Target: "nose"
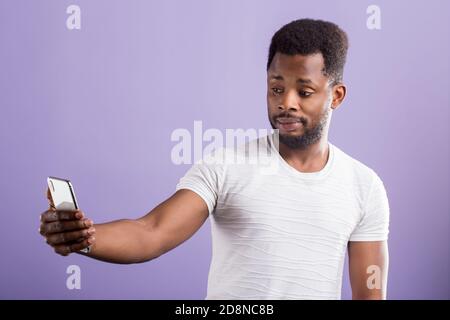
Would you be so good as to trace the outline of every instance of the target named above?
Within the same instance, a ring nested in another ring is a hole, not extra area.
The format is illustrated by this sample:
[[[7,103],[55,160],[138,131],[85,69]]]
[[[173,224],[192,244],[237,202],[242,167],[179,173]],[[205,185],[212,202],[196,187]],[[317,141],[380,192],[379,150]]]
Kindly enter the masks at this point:
[[[282,110],[287,109],[287,111],[295,111],[299,110],[299,101],[297,93],[293,90],[290,90],[283,95],[281,103],[278,107],[278,108]]]

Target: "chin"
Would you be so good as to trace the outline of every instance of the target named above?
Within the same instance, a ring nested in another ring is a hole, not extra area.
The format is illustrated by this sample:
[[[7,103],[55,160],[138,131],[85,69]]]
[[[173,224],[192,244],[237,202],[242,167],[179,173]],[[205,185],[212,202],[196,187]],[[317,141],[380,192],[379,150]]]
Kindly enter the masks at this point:
[[[279,131],[279,134],[280,138],[293,139],[294,139],[298,140],[303,138],[303,134],[302,133],[294,132],[283,132]]]
[[[279,130],[279,134],[280,136],[284,136],[293,138],[301,138],[303,136],[303,132],[302,130],[286,131],[282,130],[278,128],[277,129]]]

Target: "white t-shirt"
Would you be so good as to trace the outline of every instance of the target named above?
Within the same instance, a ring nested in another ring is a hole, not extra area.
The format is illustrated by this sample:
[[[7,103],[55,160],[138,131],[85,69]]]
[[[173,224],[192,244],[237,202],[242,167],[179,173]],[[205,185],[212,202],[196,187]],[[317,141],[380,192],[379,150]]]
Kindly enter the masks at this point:
[[[329,142],[329,158],[324,168],[318,172],[306,173],[296,170],[281,157],[274,143],[273,135],[269,135],[250,142],[238,148],[232,161],[224,155],[230,155],[230,150],[224,149],[193,165],[175,188],[195,191],[206,203],[210,212],[212,239],[212,258],[208,280],[207,299],[340,299],[343,267],[348,241],[387,241],[389,222],[389,205],[383,182],[373,170],[348,155]]]

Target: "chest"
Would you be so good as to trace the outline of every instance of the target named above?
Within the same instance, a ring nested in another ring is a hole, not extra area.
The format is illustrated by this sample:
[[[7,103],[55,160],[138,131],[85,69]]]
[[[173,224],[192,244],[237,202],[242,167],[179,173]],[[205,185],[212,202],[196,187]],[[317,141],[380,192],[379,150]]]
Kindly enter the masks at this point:
[[[216,221],[223,227],[245,236],[249,236],[263,232],[264,236],[279,237],[285,236],[300,237],[321,237],[346,241],[359,221],[361,212],[357,197],[349,184],[335,181],[310,182],[285,176],[237,175],[227,183],[219,196],[215,212]]]

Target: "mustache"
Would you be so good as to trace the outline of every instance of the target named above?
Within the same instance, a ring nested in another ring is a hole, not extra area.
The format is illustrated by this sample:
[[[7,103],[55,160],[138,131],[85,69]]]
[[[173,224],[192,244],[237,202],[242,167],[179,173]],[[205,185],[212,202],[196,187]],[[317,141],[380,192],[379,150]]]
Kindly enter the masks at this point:
[[[276,120],[280,119],[282,123],[284,121],[282,120],[289,121],[287,120],[301,122],[305,127],[307,123],[307,119],[303,117],[297,117],[287,112],[283,112],[273,117],[274,121],[278,121]]]

